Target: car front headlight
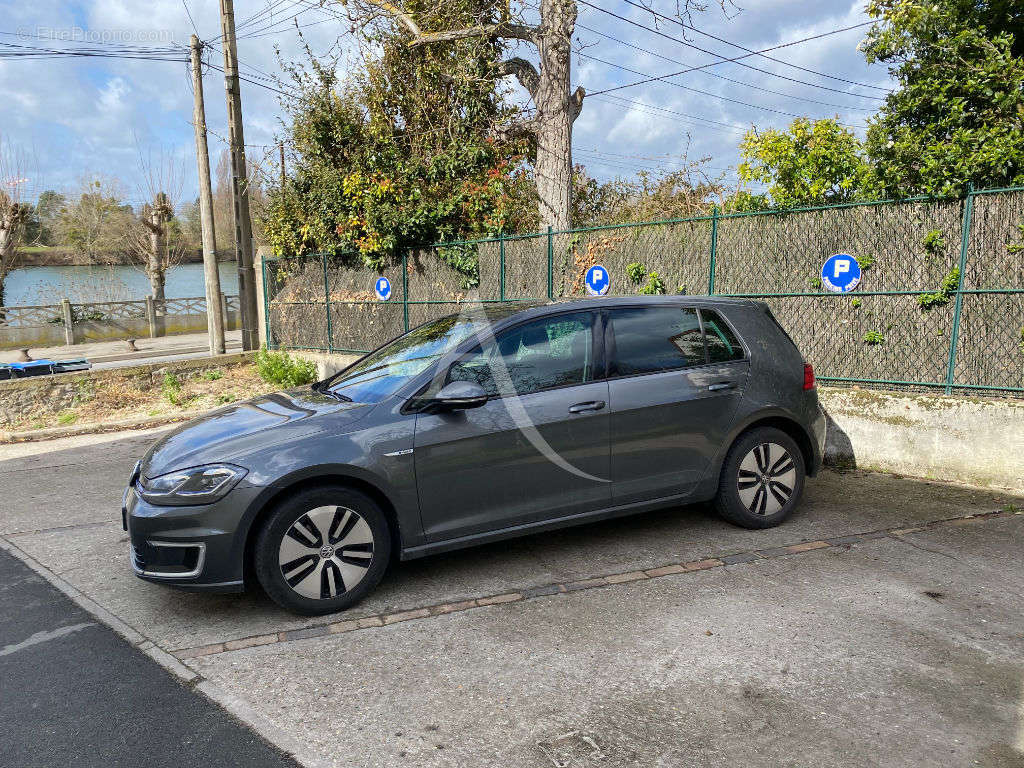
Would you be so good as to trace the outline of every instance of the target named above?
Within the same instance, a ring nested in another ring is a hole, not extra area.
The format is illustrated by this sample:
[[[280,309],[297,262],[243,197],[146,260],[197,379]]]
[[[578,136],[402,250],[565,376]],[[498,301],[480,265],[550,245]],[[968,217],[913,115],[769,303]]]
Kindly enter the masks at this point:
[[[246,469],[228,464],[209,464],[185,469],[151,478],[140,478],[140,495],[148,502],[159,505],[196,505],[212,503],[225,496],[246,474]]]

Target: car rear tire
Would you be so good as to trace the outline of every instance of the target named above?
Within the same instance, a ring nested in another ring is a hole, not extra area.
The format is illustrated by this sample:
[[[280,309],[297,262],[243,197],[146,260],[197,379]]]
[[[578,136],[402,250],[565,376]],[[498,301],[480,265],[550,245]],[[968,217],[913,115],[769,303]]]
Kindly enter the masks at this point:
[[[356,603],[377,586],[384,574],[391,554],[391,538],[387,519],[377,503],[364,493],[341,485],[325,485],[301,491],[281,502],[266,521],[257,537],[254,553],[254,567],[259,582],[274,601],[288,610],[305,615],[322,615],[342,610]]]
[[[804,486],[805,470],[803,455],[794,440],[783,431],[770,427],[759,427],[742,434],[731,447],[723,464],[718,492],[713,504],[719,515],[733,524],[750,529],[762,529],[778,525],[790,515],[799,503]]]

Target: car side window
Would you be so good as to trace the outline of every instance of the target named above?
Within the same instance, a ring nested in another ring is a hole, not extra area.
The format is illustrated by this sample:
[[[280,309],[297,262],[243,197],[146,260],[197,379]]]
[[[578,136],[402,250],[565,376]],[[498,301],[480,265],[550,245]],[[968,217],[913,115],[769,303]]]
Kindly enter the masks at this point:
[[[701,309],[701,316],[704,325],[708,354],[708,362],[713,363],[725,362],[744,358],[744,350],[734,333],[717,312],[711,310]]]
[[[515,393],[523,395],[554,387],[585,383],[593,380],[592,339],[592,312],[581,312],[544,318],[521,325],[499,334],[491,344],[473,349],[450,367],[446,382],[465,380],[477,383],[491,396]]]
[[[611,375],[624,376],[651,373],[705,364],[705,349],[696,309],[676,307],[633,307],[613,310],[609,313],[615,341],[615,350],[611,363]]]

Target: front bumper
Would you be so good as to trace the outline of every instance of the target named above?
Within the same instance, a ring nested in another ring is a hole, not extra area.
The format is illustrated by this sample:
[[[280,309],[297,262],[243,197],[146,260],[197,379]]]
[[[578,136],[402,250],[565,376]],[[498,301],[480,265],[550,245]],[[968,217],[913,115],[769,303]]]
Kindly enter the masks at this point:
[[[135,575],[145,580],[191,590],[235,592],[244,590],[244,558],[247,527],[243,525],[248,510],[263,488],[239,484],[220,501],[211,504],[194,506],[161,506],[150,504],[140,497],[133,483],[125,492],[122,510],[122,523],[129,536],[130,558]]]

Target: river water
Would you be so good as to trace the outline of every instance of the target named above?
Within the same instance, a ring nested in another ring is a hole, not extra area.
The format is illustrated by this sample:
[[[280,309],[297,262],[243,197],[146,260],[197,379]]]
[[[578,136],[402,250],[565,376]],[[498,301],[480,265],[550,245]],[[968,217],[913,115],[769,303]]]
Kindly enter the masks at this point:
[[[149,293],[149,282],[143,270],[132,266],[34,266],[13,270],[5,281],[5,302],[7,306],[57,304],[65,296],[74,303],[109,301],[141,300]],[[203,263],[191,263],[173,267],[168,271],[165,290],[167,299],[205,296]],[[237,294],[238,285],[236,262],[222,262],[218,264],[222,292],[229,295]]]

